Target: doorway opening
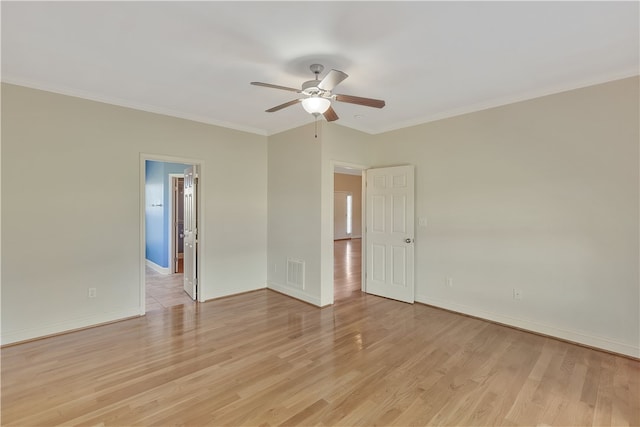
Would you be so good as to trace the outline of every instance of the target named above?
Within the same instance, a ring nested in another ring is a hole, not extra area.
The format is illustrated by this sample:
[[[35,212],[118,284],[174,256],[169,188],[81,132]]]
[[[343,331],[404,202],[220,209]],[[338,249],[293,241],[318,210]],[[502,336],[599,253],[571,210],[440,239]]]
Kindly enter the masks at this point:
[[[198,298],[198,279],[201,275],[198,259],[201,255],[198,249],[202,242],[198,235],[197,218],[201,216],[201,193],[197,184],[200,179],[201,163],[188,159],[149,155],[141,155],[141,261],[141,314],[151,311],[182,305],[193,305]],[[185,223],[189,224],[189,230],[185,230]],[[189,185],[184,185],[187,180]]]
[[[363,210],[362,196],[363,190],[362,181],[363,169],[358,167],[335,165],[334,170],[334,204],[333,221],[334,227],[333,244],[334,302],[337,301],[360,296],[362,292],[362,258]]]

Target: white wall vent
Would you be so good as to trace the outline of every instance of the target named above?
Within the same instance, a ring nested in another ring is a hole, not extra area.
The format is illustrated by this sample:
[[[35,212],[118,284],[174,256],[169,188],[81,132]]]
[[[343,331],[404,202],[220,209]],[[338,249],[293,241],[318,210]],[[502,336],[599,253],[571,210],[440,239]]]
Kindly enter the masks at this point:
[[[305,278],[305,261],[289,258],[287,260],[287,284],[304,290]]]

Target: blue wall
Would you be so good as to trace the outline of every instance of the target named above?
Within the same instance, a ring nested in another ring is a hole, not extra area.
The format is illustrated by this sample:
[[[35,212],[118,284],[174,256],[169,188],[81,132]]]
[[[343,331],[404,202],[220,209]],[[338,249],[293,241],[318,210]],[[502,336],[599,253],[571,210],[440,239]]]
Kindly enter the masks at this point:
[[[169,174],[182,174],[189,165],[184,164],[153,161],[146,160],[145,169],[145,197],[146,201],[145,212],[146,259],[164,268],[169,268],[169,255],[168,251],[169,237],[170,190]],[[151,206],[160,204],[163,206]]]

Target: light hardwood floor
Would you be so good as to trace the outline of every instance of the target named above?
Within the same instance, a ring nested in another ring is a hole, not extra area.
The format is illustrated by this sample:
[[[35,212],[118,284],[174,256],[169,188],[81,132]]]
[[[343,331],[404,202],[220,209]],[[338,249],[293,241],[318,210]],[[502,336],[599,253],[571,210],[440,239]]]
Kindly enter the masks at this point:
[[[319,425],[326,426],[349,425],[512,425],[531,426],[640,425],[640,362],[504,327],[419,304],[412,305],[351,291],[329,308],[320,309],[267,289],[200,304],[185,304],[151,311],[144,317],[5,348],[2,352],[2,425],[118,425],[233,425]]]
[[[334,241],[334,301],[342,300],[353,297],[357,297],[361,296],[361,258],[362,254],[361,249],[361,239],[348,239]]]

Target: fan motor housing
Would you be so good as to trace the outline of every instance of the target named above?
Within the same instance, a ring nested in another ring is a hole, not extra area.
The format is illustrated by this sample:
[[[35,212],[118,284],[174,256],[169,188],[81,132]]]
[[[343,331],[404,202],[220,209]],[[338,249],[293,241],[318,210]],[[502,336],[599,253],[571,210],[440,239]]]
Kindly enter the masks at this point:
[[[324,91],[318,88],[318,84],[321,82],[317,80],[310,80],[305,82],[302,85],[302,92],[307,95],[320,95],[324,93]]]

